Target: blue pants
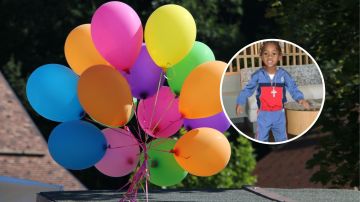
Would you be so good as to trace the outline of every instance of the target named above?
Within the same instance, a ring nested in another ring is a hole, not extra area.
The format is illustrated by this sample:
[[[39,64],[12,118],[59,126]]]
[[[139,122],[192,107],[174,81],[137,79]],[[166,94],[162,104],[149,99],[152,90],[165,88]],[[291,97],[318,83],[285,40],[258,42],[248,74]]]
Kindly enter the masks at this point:
[[[286,128],[286,124],[285,111],[283,108],[282,110],[274,111],[265,111],[259,110],[257,120],[258,126],[256,139],[263,142],[269,142],[269,131],[272,130],[273,135],[276,143],[277,142],[286,141],[287,139]]]

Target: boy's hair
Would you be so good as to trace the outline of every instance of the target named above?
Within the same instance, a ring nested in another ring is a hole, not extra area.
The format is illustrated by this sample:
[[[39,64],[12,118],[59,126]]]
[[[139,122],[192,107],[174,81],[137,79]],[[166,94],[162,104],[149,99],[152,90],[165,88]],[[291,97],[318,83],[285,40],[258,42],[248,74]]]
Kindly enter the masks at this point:
[[[262,55],[266,46],[266,45],[271,44],[275,45],[276,49],[278,50],[280,55],[282,54],[281,47],[278,41],[266,41],[264,42],[263,42],[260,48],[260,56]]]

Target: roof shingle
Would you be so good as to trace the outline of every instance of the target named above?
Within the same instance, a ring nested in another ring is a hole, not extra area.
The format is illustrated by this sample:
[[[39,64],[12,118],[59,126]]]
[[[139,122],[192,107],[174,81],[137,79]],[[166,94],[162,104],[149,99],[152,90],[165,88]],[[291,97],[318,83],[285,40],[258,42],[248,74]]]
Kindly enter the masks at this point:
[[[44,139],[19,101],[0,72],[0,156],[0,175],[8,176],[38,181],[46,183],[63,185],[65,190],[77,190],[85,188],[71,173],[56,163],[51,157],[48,151],[47,144]]]

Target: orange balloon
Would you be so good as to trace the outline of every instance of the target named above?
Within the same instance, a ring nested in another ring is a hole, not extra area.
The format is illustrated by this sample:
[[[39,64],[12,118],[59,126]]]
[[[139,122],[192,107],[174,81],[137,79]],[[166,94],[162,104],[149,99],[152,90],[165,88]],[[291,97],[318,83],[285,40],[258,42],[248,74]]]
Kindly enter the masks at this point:
[[[118,127],[124,125],[129,121],[131,114],[133,102],[131,92],[128,84],[125,78],[116,70],[111,67],[103,65],[97,65],[86,70],[80,77],[78,85],[78,92],[79,100],[84,110],[88,113],[90,117],[104,125],[112,127]]]
[[[73,70],[76,74],[81,75],[86,69],[96,65],[108,65],[110,66],[108,62],[103,58],[97,50],[94,45],[91,37],[91,33],[90,24],[83,24],[73,29],[66,38],[64,50],[66,59],[69,65]]]
[[[231,154],[231,149],[230,144],[225,136],[220,132],[214,129],[210,128],[198,128],[190,131],[184,135],[179,139],[175,145],[174,150],[174,155],[176,160],[181,167],[190,173],[197,176],[209,176],[214,175],[224,169],[229,161]]]
[[[220,98],[220,87],[221,79],[222,75],[226,68],[227,64],[221,61],[210,61],[202,64],[196,67],[189,75],[185,80],[182,89],[180,93],[179,104],[179,108],[184,117],[192,119],[199,118],[203,118],[211,116],[221,112],[222,108]]]

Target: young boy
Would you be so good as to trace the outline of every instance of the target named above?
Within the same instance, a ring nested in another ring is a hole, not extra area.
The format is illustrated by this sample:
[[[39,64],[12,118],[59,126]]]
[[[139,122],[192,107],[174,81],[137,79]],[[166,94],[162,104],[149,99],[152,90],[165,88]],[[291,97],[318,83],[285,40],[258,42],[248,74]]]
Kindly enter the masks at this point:
[[[242,113],[248,97],[250,97],[254,92],[257,89],[256,97],[258,106],[258,114],[257,121],[258,127],[255,139],[264,142],[269,142],[269,131],[271,130],[274,136],[275,142],[287,141],[286,124],[284,105],[286,101],[286,89],[292,97],[292,98],[309,110],[309,103],[304,98],[303,94],[298,89],[294,80],[287,71],[280,67],[277,67],[277,62],[282,58],[281,47],[277,41],[265,41],[260,49],[260,56],[263,63],[263,67],[253,73],[250,80],[244,89],[240,93],[237,99],[236,112],[238,116]]]

